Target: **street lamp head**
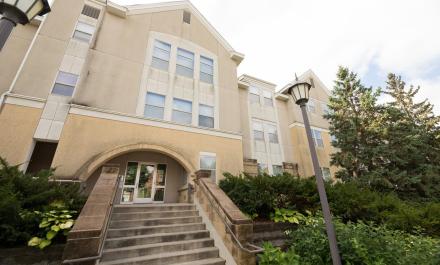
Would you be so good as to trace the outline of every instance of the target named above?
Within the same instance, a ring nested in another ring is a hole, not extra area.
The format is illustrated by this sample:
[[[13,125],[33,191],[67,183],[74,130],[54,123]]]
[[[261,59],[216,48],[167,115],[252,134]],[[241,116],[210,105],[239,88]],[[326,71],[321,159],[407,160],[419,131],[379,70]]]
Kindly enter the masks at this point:
[[[305,104],[308,102],[309,98],[309,91],[312,85],[309,82],[305,81],[298,81],[298,78],[296,78],[295,82],[291,84],[287,91],[293,98],[296,104],[300,105]]]
[[[24,25],[30,22],[35,16],[39,15],[43,15],[51,11],[50,6],[47,0],[0,0],[0,12],[5,18],[10,20],[16,24],[19,23]]]

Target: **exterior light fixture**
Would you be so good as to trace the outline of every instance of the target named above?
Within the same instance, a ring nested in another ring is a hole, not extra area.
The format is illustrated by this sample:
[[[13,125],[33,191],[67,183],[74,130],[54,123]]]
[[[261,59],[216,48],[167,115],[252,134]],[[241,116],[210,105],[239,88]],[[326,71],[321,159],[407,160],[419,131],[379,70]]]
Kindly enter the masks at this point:
[[[12,30],[18,23],[24,25],[28,24],[35,16],[39,15],[43,15],[47,13],[51,10],[47,0],[0,0],[0,13],[2,16],[0,20],[0,50],[2,49]]]
[[[284,93],[291,95],[296,104],[300,106],[307,135],[310,152],[317,184],[318,191],[326,227],[327,235],[328,237],[333,265],[341,265],[341,261],[337,244],[336,236],[333,224],[328,202],[321,170],[318,159],[313,138],[306,108],[307,103],[309,99],[309,92],[313,85],[313,80],[311,79],[311,83],[304,81],[299,81],[297,76],[295,74],[295,81],[285,89]]]

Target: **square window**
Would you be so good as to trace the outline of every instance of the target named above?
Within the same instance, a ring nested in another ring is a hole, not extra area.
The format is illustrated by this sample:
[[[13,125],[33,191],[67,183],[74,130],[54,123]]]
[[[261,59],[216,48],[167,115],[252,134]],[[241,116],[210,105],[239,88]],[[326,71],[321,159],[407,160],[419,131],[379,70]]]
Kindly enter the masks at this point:
[[[164,113],[165,97],[164,95],[160,95],[155,93],[147,92],[146,98],[146,102],[144,110],[144,116],[148,118],[163,119],[164,117]]]
[[[60,71],[57,76],[56,80],[51,93],[64,96],[68,96],[68,97],[72,96],[78,79],[78,75]]]
[[[87,24],[83,22],[79,21],[76,26],[73,36],[73,38],[83,42],[87,42],[88,44],[92,38],[93,34],[95,30],[95,27],[92,25]]]
[[[154,68],[166,71],[168,71],[169,65],[171,46],[171,45],[167,43],[157,40],[155,40],[154,45],[153,51],[152,62],[151,64]]]

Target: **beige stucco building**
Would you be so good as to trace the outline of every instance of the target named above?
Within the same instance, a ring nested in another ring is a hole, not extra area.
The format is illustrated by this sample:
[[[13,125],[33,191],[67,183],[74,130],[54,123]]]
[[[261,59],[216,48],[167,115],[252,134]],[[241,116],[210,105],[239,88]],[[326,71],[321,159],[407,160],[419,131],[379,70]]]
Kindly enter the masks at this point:
[[[61,180],[81,181],[90,189],[98,178],[103,165],[110,164],[119,168],[125,179],[121,202],[177,201],[177,190],[191,180],[194,172],[200,169],[211,170],[213,179],[218,182],[225,171],[236,174],[246,171],[256,174],[257,166],[260,171],[275,174],[285,171],[297,172],[302,176],[309,176],[313,174],[306,138],[299,107],[287,96],[276,92],[276,85],[248,75],[237,76],[237,69],[245,55],[234,50],[191,3],[184,1],[145,5],[119,6],[111,2],[92,0],[56,0],[49,15],[43,19],[38,17],[29,25],[16,27],[0,55],[0,92],[1,96],[0,129],[0,155],[13,164],[20,164],[22,169],[31,172],[44,168],[54,167],[56,176]],[[334,173],[330,166],[331,143],[327,121],[321,116],[327,111],[328,91],[313,71],[307,71],[299,79],[313,80],[314,84],[308,109],[321,165],[326,176]]]

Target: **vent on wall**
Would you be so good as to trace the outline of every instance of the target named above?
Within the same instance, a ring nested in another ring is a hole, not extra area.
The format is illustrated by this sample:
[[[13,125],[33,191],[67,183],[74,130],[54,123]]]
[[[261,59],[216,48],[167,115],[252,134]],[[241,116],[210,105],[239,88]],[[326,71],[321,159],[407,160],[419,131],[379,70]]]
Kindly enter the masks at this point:
[[[87,5],[84,5],[82,12],[82,14],[95,19],[98,19],[100,13],[100,9]]]
[[[191,13],[187,11],[184,11],[183,14],[183,22],[189,24],[190,24],[191,20]]]

